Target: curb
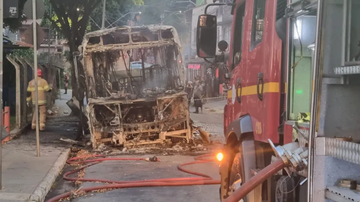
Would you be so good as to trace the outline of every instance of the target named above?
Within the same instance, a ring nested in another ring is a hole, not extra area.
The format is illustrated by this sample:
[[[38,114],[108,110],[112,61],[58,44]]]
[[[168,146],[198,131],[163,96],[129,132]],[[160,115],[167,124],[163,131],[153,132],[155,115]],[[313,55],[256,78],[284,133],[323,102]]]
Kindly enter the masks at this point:
[[[4,131],[3,133],[3,137],[1,143],[3,145],[10,141],[14,138],[20,135],[30,124],[26,124],[25,126],[19,129],[17,128],[10,131],[10,135],[9,133],[6,133],[5,137],[4,135]]]
[[[29,201],[30,202],[42,202],[44,201],[46,196],[50,190],[53,184],[65,165],[70,153],[70,149],[65,149],[60,155],[53,166],[47,174],[43,180],[36,189],[31,195]]]

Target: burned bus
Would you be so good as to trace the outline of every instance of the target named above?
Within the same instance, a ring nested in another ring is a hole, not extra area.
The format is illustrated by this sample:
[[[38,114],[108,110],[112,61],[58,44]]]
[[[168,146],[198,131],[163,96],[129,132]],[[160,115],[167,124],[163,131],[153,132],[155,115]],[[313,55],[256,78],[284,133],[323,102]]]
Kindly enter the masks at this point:
[[[192,138],[192,130],[189,115],[187,96],[184,90],[184,78],[180,44],[177,32],[172,26],[143,26],[141,27],[120,27],[97,31],[86,34],[82,46],[83,62],[87,86],[86,93],[88,103],[86,109],[90,129],[92,146],[96,148],[101,144],[109,144],[122,146],[161,143],[174,140],[179,138],[188,141]]]

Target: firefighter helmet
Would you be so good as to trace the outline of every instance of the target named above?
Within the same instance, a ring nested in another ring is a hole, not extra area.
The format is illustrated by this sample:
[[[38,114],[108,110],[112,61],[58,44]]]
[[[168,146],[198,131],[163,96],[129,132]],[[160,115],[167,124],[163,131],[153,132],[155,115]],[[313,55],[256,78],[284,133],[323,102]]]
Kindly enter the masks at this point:
[[[42,75],[42,70],[41,69],[37,69],[37,76],[41,77]]]

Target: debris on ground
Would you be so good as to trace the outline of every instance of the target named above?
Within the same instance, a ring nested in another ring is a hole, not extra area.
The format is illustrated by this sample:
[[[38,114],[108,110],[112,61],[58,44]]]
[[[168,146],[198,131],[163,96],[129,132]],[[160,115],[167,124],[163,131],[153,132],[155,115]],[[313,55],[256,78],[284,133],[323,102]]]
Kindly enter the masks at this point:
[[[84,147],[85,145],[85,143],[83,142],[78,141],[70,139],[68,139],[60,138],[60,142],[61,141],[75,145],[81,146]]]
[[[54,115],[55,114],[52,110],[48,109],[50,110],[47,110],[47,114],[50,115]]]
[[[209,144],[210,142],[210,134],[204,130],[200,127],[196,127],[194,128],[198,131],[203,142]]]
[[[183,147],[182,147],[178,144],[175,145],[171,148],[174,149],[176,151],[182,151],[183,149]]]
[[[89,135],[83,137],[82,141],[76,141],[74,140],[61,138],[60,141],[66,142],[75,146],[79,146],[93,153],[108,155],[118,155],[141,154],[152,153],[160,155],[188,154],[190,153],[195,154],[199,152],[207,151],[212,149],[214,145],[220,145],[222,142],[215,141],[211,141],[210,137],[215,135],[210,135],[210,133],[204,130],[199,126],[193,126],[193,138],[188,141],[184,139],[177,138],[177,141],[171,140],[149,144],[141,145],[143,144],[134,144],[130,146],[115,146],[110,144],[102,143],[96,148],[92,148],[90,137]],[[81,151],[78,155],[82,155]]]

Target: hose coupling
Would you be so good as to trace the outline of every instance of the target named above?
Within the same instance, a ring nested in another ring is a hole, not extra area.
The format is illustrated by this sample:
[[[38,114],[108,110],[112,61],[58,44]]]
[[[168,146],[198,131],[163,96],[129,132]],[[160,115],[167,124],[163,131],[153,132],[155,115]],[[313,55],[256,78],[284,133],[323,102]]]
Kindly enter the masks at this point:
[[[147,161],[152,162],[159,162],[160,161],[156,156],[152,156],[154,157],[146,158]]]
[[[275,146],[271,140],[270,139],[268,140],[273,150],[277,157],[281,158],[283,160],[285,164],[288,168],[285,168],[285,170],[288,174],[290,176],[292,172],[291,172],[289,168],[294,171],[294,172],[303,170],[307,168],[308,162],[308,149],[300,146],[297,142],[293,142],[282,146]]]

